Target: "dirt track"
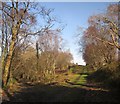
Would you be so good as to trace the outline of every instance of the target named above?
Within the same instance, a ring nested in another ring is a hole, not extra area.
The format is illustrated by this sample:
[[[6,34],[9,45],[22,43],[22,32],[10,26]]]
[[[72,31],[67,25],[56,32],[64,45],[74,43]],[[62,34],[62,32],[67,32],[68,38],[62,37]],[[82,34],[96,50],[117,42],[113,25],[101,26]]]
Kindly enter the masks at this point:
[[[115,93],[105,90],[104,90],[100,88],[88,87],[89,86],[79,87],[74,87],[74,85],[65,86],[55,85],[47,85],[39,84],[35,85],[25,84],[20,84],[21,88],[22,88],[21,91],[19,91],[13,94],[13,96],[9,95],[10,101],[11,102],[120,102],[118,101],[118,97]]]

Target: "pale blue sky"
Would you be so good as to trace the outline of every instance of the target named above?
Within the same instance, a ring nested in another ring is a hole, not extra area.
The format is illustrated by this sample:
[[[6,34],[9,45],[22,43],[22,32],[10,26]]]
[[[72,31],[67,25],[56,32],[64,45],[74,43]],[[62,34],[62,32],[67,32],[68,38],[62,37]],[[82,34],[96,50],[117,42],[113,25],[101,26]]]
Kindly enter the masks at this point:
[[[74,58],[74,62],[80,64],[84,64],[84,62],[82,58],[82,54],[80,53],[78,53],[78,47],[76,43],[75,45],[76,41],[75,34],[77,32],[77,28],[78,26],[82,27],[87,28],[88,24],[87,21],[89,16],[102,12],[104,12],[109,4],[111,3],[109,2],[43,2],[39,4],[43,5],[41,6],[46,6],[48,8],[53,8],[54,10],[53,15],[54,15],[59,19],[65,24],[67,24],[67,25],[63,31],[62,30],[62,35],[63,39],[67,41],[67,47],[70,48],[71,53],[72,53]]]
[[[72,3],[68,2],[69,3],[62,2],[58,3],[52,2],[48,2],[50,3],[41,3],[41,5],[46,6],[48,8],[54,8],[54,12],[53,12],[55,16],[63,22],[65,23],[63,24],[67,24],[67,25],[63,31],[62,33],[62,37],[67,41],[67,47],[70,48],[71,53],[72,53],[74,58],[74,62],[83,65],[81,64],[85,64],[82,58],[82,54],[80,53],[78,53],[78,48],[77,44],[74,43],[76,43],[75,34],[77,32],[77,28],[78,26],[82,27],[87,28],[88,24],[87,21],[89,16],[100,13],[100,12],[104,12],[109,4],[111,3],[109,2],[79,2],[75,3],[71,2]]]

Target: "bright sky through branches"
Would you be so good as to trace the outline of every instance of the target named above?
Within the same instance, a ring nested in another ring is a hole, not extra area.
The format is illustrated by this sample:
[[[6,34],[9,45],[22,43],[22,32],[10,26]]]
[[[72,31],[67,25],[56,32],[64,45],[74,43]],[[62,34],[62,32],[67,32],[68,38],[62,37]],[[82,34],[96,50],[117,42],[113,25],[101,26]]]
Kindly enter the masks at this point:
[[[56,2],[43,2],[41,3],[39,2],[41,5],[46,7],[47,8],[52,8],[54,9],[53,14],[65,24],[67,24],[67,25],[63,31],[62,33],[62,37],[67,41],[67,45],[73,55],[74,59],[74,63],[82,64],[83,65],[85,64],[82,58],[82,54],[80,53],[78,53],[78,47],[76,43],[75,34],[77,31],[78,26],[85,28],[89,27],[88,26],[87,19],[88,21],[89,16],[97,14],[104,12],[105,12],[106,9],[109,4],[112,4],[109,2],[58,2],[60,3]]]
[[[55,16],[59,18],[63,23],[67,24],[67,25],[63,31],[62,33],[62,37],[67,41],[67,45],[73,55],[74,59],[74,63],[79,63],[77,64],[83,65],[85,64],[83,59],[82,58],[82,54],[80,53],[78,53],[78,48],[77,44],[74,43],[76,43],[75,34],[77,31],[78,26],[85,28],[89,27],[88,26],[87,19],[88,21],[89,16],[94,15],[96,14],[105,12],[105,11],[107,7],[110,3],[111,2],[83,2],[73,3],[74,2],[69,3],[71,2],[65,3],[66,2],[62,3],[64,2],[56,3],[53,2],[49,3],[42,3],[40,4],[48,8],[54,8],[54,12]]]

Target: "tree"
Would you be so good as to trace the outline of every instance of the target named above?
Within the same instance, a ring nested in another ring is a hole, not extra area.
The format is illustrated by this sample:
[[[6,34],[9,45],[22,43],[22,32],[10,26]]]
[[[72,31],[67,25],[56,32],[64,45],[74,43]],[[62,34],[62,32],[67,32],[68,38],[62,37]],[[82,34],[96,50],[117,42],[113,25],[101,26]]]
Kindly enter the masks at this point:
[[[28,81],[35,82],[35,81],[39,82],[43,82],[50,81],[54,79],[56,74],[55,75],[56,69],[62,70],[66,70],[67,68],[71,63],[72,57],[72,53],[71,55],[70,51],[65,51],[63,48],[63,40],[60,34],[60,31],[56,30],[50,30],[47,32],[43,34],[45,35],[38,36],[37,45],[35,48],[35,44],[29,46],[29,42],[25,39],[25,42],[17,44],[15,48],[13,60],[12,59],[11,71],[13,75],[13,79],[14,78],[20,81]],[[30,40],[29,37],[28,40]],[[37,47],[37,51],[36,49]],[[46,80],[47,79],[49,80]]]
[[[116,60],[117,52],[116,50],[119,49],[119,43],[118,24],[118,6],[117,4],[113,4],[109,6],[108,7],[107,12],[103,14],[100,14],[92,16],[88,19],[89,27],[83,32],[83,36],[81,40],[82,40],[83,52],[83,57],[86,63],[96,68],[94,69],[101,67],[103,65],[108,64]]]
[[[6,60],[6,62],[3,75],[3,85],[7,85],[8,79],[10,72],[10,67],[13,55],[15,45],[17,38],[18,32],[19,34],[20,27],[22,23],[22,21],[24,18],[27,12],[27,11],[29,4],[28,2],[27,4],[23,3],[25,4],[25,8],[24,9],[20,9],[19,11],[18,7],[18,3],[16,2],[17,3],[12,2],[11,5],[13,6],[8,5],[10,4],[4,3],[2,4],[3,8],[2,9],[3,14],[7,15],[11,21],[11,36],[12,34],[11,39],[10,46],[8,52]]]
[[[48,9],[45,8],[40,6],[37,6],[37,3],[27,2],[15,2],[13,1],[8,3],[6,2],[2,2],[2,8],[0,8],[0,11],[1,9],[3,15],[2,22],[2,41],[2,62],[3,78],[3,86],[6,86],[10,76],[10,70],[13,57],[15,48],[17,47],[15,46],[19,44],[17,43],[23,42],[23,41],[27,36],[31,35],[41,35],[50,28],[51,28],[53,24],[52,23],[54,20],[52,18],[48,18],[50,17],[51,9],[46,10]],[[46,23],[45,25],[35,31],[33,31],[33,26],[35,26],[36,21],[35,16],[36,16],[39,15],[45,19]],[[38,8],[39,7],[41,8]]]
[[[96,36],[95,38],[104,43],[108,43],[110,45],[114,46],[118,49],[120,50],[120,46],[119,41],[120,39],[119,28],[118,15],[120,11],[118,6],[120,5],[117,4],[112,4],[108,6],[107,11],[106,13],[102,14],[95,15],[90,17],[89,20],[90,25],[93,25],[99,28],[101,28],[101,32],[105,32],[107,30],[109,33],[110,38],[111,36],[111,41],[107,40],[108,39],[103,39]]]
[[[60,70],[64,70],[68,69],[68,66],[71,65],[73,58],[73,57],[69,50],[66,51],[62,52],[64,51],[59,52],[58,56],[56,60],[56,68]]]
[[[62,37],[60,36],[60,32],[57,30],[48,30],[44,35],[39,37],[38,43],[40,51],[40,57],[41,61],[43,57],[44,60],[42,65],[41,66],[41,68],[42,66],[45,72],[43,73],[50,74],[48,73],[54,74],[55,72],[56,60],[58,56],[59,52],[62,48],[61,46],[62,42]],[[45,64],[44,62],[43,64],[44,61],[45,62]]]

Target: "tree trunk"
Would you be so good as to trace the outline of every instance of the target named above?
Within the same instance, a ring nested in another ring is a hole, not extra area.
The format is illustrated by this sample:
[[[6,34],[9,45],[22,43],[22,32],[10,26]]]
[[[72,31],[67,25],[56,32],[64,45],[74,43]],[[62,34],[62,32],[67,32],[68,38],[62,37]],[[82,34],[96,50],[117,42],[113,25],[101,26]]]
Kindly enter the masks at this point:
[[[39,60],[39,51],[38,42],[36,42],[36,52],[37,50],[36,55],[37,59],[36,68],[38,72],[39,69],[39,62],[38,64]]]
[[[10,68],[12,60],[14,49],[15,45],[16,37],[18,33],[18,29],[15,27],[13,27],[12,30],[12,38],[9,50],[6,61],[6,63],[3,75],[3,86],[6,86],[9,78],[10,72]]]

